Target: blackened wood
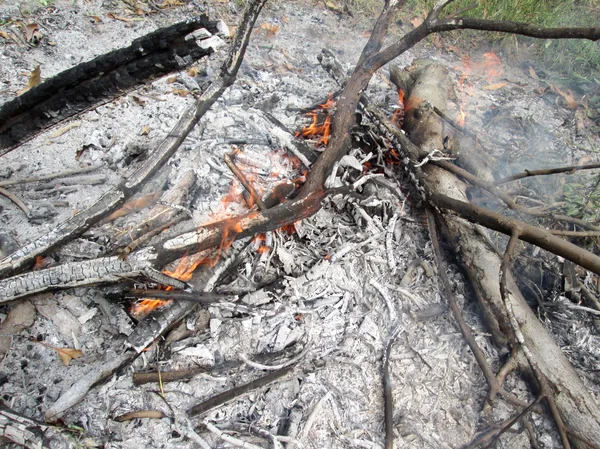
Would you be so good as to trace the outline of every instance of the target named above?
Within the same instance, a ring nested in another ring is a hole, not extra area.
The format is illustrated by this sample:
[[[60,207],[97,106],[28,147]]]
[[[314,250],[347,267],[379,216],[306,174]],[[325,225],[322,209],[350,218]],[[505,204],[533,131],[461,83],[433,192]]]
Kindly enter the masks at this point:
[[[203,45],[202,39],[219,32],[219,22],[210,20],[204,15],[153,32],[134,40],[130,46],[112,51],[64,71],[1,106],[0,111],[0,157],[27,140],[48,128],[72,116],[111,100],[130,90],[158,77],[179,70],[203,57],[211,54],[215,50],[209,45]],[[196,38],[185,36],[203,27],[209,32]]]

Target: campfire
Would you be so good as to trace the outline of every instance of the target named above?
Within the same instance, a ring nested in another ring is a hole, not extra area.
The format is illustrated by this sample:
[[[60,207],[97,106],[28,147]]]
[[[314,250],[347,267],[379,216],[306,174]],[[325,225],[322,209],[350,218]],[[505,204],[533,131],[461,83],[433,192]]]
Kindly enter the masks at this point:
[[[371,33],[360,36],[330,11],[296,4],[261,12],[265,0],[248,1],[232,36],[222,21],[171,17],[168,27],[136,34],[136,42],[56,75],[0,106],[0,179],[6,230],[0,233],[1,367],[0,435],[26,447],[317,447],[492,447],[596,447],[600,437],[600,412],[595,394],[600,339],[594,329],[600,257],[572,243],[598,236],[595,224],[566,215],[556,196],[544,197],[538,175],[556,174],[564,185],[567,175],[600,166],[565,147],[556,136],[576,136],[577,95],[528,70],[510,65],[499,51],[464,52],[441,33],[461,29],[503,31],[546,39],[566,37],[600,40],[599,28],[545,29],[524,24],[445,16],[445,1],[406,30],[392,20],[404,2],[387,2]],[[111,13],[112,26],[123,21],[123,33],[136,21]],[[441,36],[432,47],[417,44],[429,35]],[[387,33],[405,36],[385,48]],[[36,43],[47,44],[39,26]],[[94,26],[108,20],[92,14]],[[587,146],[599,139],[587,133]]]

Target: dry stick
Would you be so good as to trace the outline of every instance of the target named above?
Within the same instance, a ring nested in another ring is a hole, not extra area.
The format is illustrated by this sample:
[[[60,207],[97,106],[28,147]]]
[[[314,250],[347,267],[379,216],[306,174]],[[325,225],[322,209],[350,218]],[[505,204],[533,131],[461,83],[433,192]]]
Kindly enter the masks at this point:
[[[522,230],[516,225],[512,230],[509,241],[504,254],[500,269],[500,293],[505,306],[509,321],[516,338],[519,343],[520,347],[529,363],[530,367],[539,383],[541,394],[546,400],[556,424],[564,449],[570,449],[570,444],[567,436],[566,427],[555,402],[550,384],[547,378],[539,369],[528,348],[525,343],[525,339],[515,315],[510,301],[507,283],[507,275],[512,266],[512,258]]]
[[[575,439],[576,439],[584,443],[590,447],[594,449],[600,449],[600,444],[592,442],[573,432],[568,429],[567,428],[567,433]]]
[[[128,421],[139,418],[160,419],[166,416],[164,413],[158,410],[139,410],[137,411],[129,412],[118,416],[112,419],[117,422],[123,422]]]
[[[13,185],[23,184],[28,183],[32,183],[70,176],[75,175],[82,174],[97,170],[103,166],[90,166],[90,167],[78,169],[69,170],[52,174],[37,177],[33,177],[3,181],[0,181],[0,187],[5,187]]]
[[[550,233],[557,236],[572,237],[582,238],[591,237],[596,237],[600,236],[600,231],[577,231],[557,230],[549,230]]]
[[[118,248],[117,252],[120,256],[125,257],[140,246],[148,241],[152,238],[158,235],[165,230],[170,228],[183,221],[188,218],[186,215],[180,214],[180,215],[158,227],[142,235],[123,248]]]
[[[393,408],[392,385],[389,370],[389,363],[392,346],[397,336],[403,328],[400,324],[393,332],[388,341],[385,351],[383,367],[383,381],[384,403],[385,440],[385,449],[393,449],[394,436],[393,429],[394,431],[393,418]]]
[[[497,442],[501,435],[507,431],[517,422],[528,415],[535,407],[539,403],[543,396],[539,395],[533,402],[520,413],[513,418],[508,420],[502,427],[499,431],[492,439],[490,442],[484,449],[489,449]]]
[[[465,135],[472,137],[473,139],[478,140],[478,136],[464,126],[459,124],[448,116],[438,108],[435,106],[433,106],[433,110],[438,116]]]
[[[60,244],[81,234],[121,205],[161,168],[176,151],[199,121],[223,93],[235,80],[243,59],[254,24],[266,0],[254,0],[248,4],[228,55],[222,66],[218,77],[197,100],[195,104],[185,110],[178,122],[149,159],[131,176],[118,186],[108,191],[94,204],[59,225],[53,230],[0,261],[0,278],[32,264],[37,256],[46,253]]]
[[[534,209],[524,207],[518,204],[505,192],[496,187],[494,183],[488,182],[481,179],[464,169],[446,161],[440,160],[430,162],[454,174],[463,178],[471,183],[484,189],[501,199],[509,208],[517,212],[533,216],[550,218],[554,220],[572,223],[576,224],[596,232],[600,232],[600,228],[592,224],[576,218],[564,215],[551,213]],[[567,235],[559,232],[547,231],[555,235]]]
[[[431,202],[438,207],[456,212],[463,218],[474,223],[480,224],[490,229],[509,235],[516,229],[520,229],[520,239],[565,258],[595,273],[600,275],[600,257],[552,234],[545,230],[527,224],[519,220],[514,219],[465,202],[454,199],[439,193],[431,193],[430,198]]]
[[[194,302],[207,305],[211,304],[219,300],[233,300],[237,299],[237,296],[227,295],[209,292],[196,292],[174,291],[169,291],[157,289],[132,289],[125,296],[132,296],[138,298],[151,298],[167,300],[171,299]]]
[[[247,179],[241,170],[237,166],[229,154],[225,154],[224,159],[225,162],[232,172],[248,192],[257,205],[260,210],[263,211],[267,209],[260,196],[256,191],[252,185]]]
[[[442,286],[444,294],[449,303],[451,309],[455,319],[464,337],[480,367],[490,389],[488,396],[487,401],[492,402],[496,394],[500,394],[506,401],[516,406],[525,407],[529,405],[503,389],[492,369],[488,363],[483,352],[475,340],[469,327],[462,316],[445,270],[441,250],[439,246],[438,235],[433,211],[427,207],[427,216],[428,226],[436,260],[438,267],[438,273]]]
[[[7,190],[1,187],[0,188],[0,195],[4,196],[10,200],[22,210],[28,218],[30,215],[30,211],[28,208],[18,197]]]
[[[264,376],[254,380],[248,383],[228,390],[214,396],[188,409],[187,413],[190,417],[193,416],[200,415],[214,408],[222,405],[248,392],[269,384],[293,371],[295,366],[288,366],[284,368],[270,373]]]
[[[133,373],[132,379],[135,386],[153,382],[171,382],[179,380],[191,378],[201,373],[207,372],[207,369],[202,367],[198,367],[194,368],[174,371],[168,371],[137,373]]]
[[[524,178],[532,176],[553,175],[551,174],[565,173],[583,170],[597,169],[600,168],[600,163],[593,163],[591,164],[581,165],[577,165],[554,168],[547,169],[525,170],[521,173],[512,175],[495,181],[494,184],[499,185],[515,181]]]

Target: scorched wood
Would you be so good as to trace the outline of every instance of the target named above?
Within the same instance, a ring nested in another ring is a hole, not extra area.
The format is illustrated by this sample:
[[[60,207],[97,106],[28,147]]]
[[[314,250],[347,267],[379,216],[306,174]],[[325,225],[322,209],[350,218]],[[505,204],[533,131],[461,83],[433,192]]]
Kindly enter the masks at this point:
[[[220,21],[211,21],[204,15],[159,30],[134,40],[130,46],[112,51],[87,62],[80,64],[49,79],[0,107],[0,156],[1,156],[48,128],[72,116],[111,100],[149,81],[181,69],[203,57],[212,54],[223,42],[213,34],[228,34],[226,25]]]

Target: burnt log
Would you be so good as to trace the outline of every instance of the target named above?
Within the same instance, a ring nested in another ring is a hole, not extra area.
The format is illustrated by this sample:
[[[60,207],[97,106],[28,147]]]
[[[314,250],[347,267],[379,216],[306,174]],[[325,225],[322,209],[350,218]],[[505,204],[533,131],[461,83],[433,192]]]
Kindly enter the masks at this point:
[[[130,46],[118,49],[100,56],[62,72],[1,106],[0,111],[0,157],[38,134],[70,117],[112,100],[121,95],[152,80],[181,69],[214,52],[220,39],[212,34],[226,34],[227,27],[223,22],[210,20],[204,15],[157,30],[134,40]]]

